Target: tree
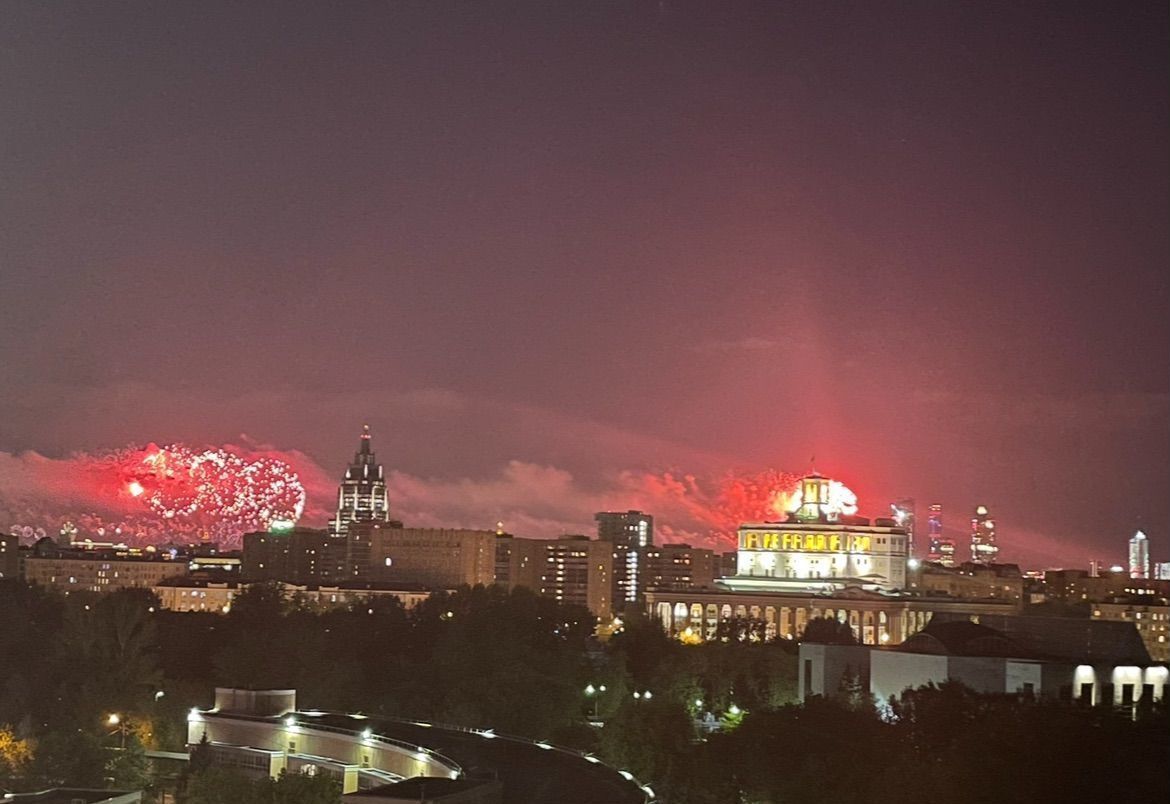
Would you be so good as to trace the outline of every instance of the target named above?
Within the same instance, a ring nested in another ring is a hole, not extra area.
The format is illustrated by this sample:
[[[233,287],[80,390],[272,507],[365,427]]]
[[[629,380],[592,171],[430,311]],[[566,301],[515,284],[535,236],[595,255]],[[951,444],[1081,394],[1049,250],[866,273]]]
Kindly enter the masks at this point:
[[[113,788],[127,790],[142,790],[148,783],[150,776],[143,745],[132,735],[123,749],[111,752],[105,768],[106,777]]]
[[[27,771],[33,756],[32,749],[28,740],[18,739],[15,733],[6,727],[0,727],[0,787],[6,787],[15,779],[23,777]]]
[[[38,740],[28,775],[44,786],[102,787],[105,775],[106,755],[99,738],[93,733],[76,728],[49,732]]]
[[[218,768],[209,768],[201,772],[192,775],[188,781],[186,790],[181,799],[186,804],[242,804],[269,804],[260,797],[259,786],[243,775],[237,772]]]
[[[601,734],[601,753],[611,765],[628,770],[641,781],[656,786],[669,787],[671,779],[681,771],[694,740],[694,724],[686,708],[680,704],[657,696],[649,700],[631,698],[621,705],[614,717],[606,724]]]
[[[873,710],[873,699],[861,674],[847,663],[839,683],[836,697],[847,709],[854,711]]]
[[[840,645],[855,645],[859,644],[850,626],[833,618],[826,618],[818,617],[810,620],[807,624],[801,638],[803,642]]]
[[[283,772],[276,780],[264,779],[257,783],[260,790],[259,801],[272,804],[337,804],[341,797],[341,784],[326,774],[293,773]]]

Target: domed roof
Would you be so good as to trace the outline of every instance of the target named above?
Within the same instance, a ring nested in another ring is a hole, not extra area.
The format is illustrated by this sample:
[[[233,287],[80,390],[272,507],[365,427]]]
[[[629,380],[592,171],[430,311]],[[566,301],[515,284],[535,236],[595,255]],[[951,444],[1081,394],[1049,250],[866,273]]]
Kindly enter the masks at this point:
[[[998,630],[972,622],[964,621],[933,622],[898,646],[896,651],[940,655],[1027,658],[1033,653]]]

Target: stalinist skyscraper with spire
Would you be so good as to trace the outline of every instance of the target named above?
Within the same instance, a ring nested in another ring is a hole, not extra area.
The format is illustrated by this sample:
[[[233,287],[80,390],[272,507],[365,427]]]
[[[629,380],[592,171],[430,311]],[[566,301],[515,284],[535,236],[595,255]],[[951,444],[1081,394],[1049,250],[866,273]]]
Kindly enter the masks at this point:
[[[372,447],[370,428],[364,424],[359,446],[353,460],[346,469],[338,490],[338,504],[336,514],[329,524],[330,536],[345,538],[352,523],[376,523],[387,524],[391,523],[387,488],[382,465],[378,463]]]

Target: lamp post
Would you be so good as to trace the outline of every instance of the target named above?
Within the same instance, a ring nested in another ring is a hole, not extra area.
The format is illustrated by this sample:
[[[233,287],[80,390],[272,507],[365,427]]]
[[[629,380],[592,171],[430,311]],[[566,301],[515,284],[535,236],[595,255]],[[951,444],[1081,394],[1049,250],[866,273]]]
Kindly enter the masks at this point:
[[[595,687],[591,682],[584,690],[585,695],[593,700],[593,719],[597,720],[599,716],[598,711],[599,699],[601,694],[607,691],[607,687],[603,684]]]
[[[123,721],[120,715],[116,713],[112,713],[108,715],[106,724],[114,729],[109,734],[118,733],[120,737],[120,750],[125,750],[125,738],[127,725]]]

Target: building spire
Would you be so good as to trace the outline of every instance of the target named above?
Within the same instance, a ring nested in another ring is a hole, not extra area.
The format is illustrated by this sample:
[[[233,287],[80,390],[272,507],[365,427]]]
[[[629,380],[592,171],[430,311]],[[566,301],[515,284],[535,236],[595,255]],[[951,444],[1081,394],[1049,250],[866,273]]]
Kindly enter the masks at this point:
[[[336,536],[346,535],[349,524],[355,522],[389,522],[389,503],[383,467],[379,464],[372,448],[370,426],[364,423],[358,451],[354,453],[354,460],[347,468],[339,488],[337,513],[330,523],[330,532]]]

